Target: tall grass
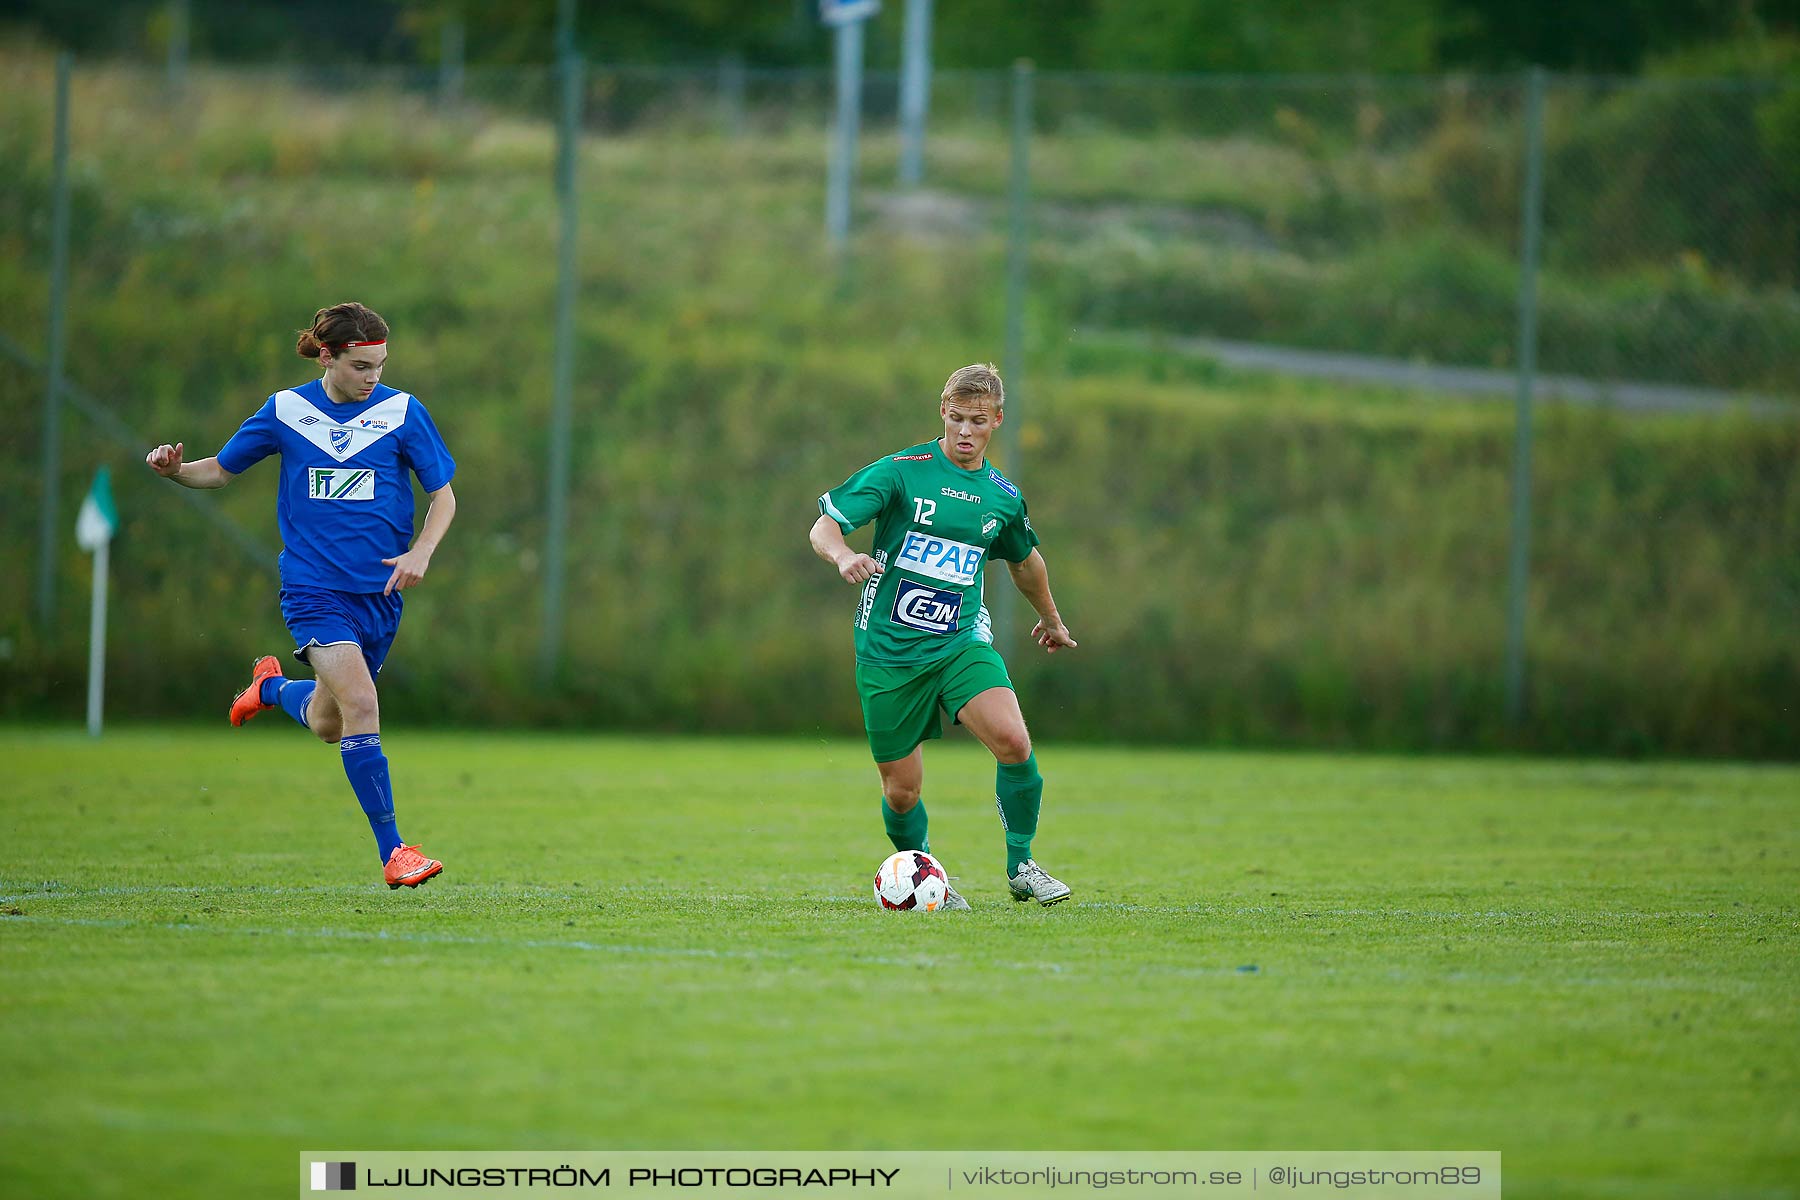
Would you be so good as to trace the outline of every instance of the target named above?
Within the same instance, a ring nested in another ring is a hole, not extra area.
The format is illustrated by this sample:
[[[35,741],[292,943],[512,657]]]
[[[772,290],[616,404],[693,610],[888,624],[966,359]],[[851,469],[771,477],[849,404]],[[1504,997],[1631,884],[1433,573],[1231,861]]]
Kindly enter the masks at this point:
[[[935,394],[952,367],[1001,355],[1003,246],[991,208],[939,220],[870,214],[844,260],[820,244],[822,144],[790,130],[734,140],[697,128],[589,136],[581,145],[580,283],[568,622],[554,685],[538,682],[556,225],[550,135],[526,104],[437,114],[404,89],[304,87],[304,80],[211,78],[178,102],[124,71],[83,70],[76,89],[72,376],[150,438],[209,455],[268,393],[306,378],[289,333],[319,305],[354,296],[378,307],[395,327],[389,381],[428,403],[458,458],[459,518],[410,609],[384,683],[384,705],[399,719],[717,729],[855,730],[849,663],[850,592],[805,547],[817,494],[880,453],[933,435]],[[1033,727],[1050,737],[1793,756],[1796,734],[1800,430],[1792,423],[1550,410],[1538,437],[1526,724],[1510,729],[1500,715],[1512,424],[1503,411],[1436,399],[1260,379],[1142,349],[1093,350],[1067,336],[1078,318],[1182,328],[1184,298],[1210,288],[1212,314],[1267,305],[1266,322],[1407,353],[1378,339],[1393,304],[1422,305],[1494,361],[1503,266],[1451,237],[1325,268],[1257,233],[1241,275],[1208,275],[1221,262],[1135,220],[1122,231],[1072,205],[1046,213],[1026,361],[998,459],[1024,482],[1061,606],[1083,647],[1047,662],[1007,645]],[[139,464],[145,447],[96,442],[77,424],[64,456],[63,495],[79,495],[97,462],[113,464],[124,526],[115,549],[111,696],[115,712],[212,714],[251,656],[282,644],[272,578],[235,554]],[[12,716],[77,713],[86,658],[78,609],[88,568],[71,544],[59,559],[68,612],[46,633],[28,619],[36,511],[24,499],[0,510],[0,710]],[[47,157],[42,60],[14,53],[0,114],[0,308],[12,337],[32,345],[43,335]],[[4,463],[19,498],[36,496],[41,379],[17,370],[0,379]],[[207,500],[273,543],[272,474],[266,465]],[[1124,271],[1104,239],[1152,238]],[[1380,263],[1411,282],[1383,291]]]

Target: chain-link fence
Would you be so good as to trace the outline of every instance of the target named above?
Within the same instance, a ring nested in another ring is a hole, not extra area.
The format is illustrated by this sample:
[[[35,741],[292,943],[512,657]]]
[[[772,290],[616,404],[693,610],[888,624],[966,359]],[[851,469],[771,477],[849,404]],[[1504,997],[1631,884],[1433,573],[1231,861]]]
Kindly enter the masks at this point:
[[[265,395],[304,377],[284,335],[333,300],[363,298],[396,327],[390,380],[430,403],[459,458],[460,518],[414,610],[389,686],[449,719],[854,730],[844,595],[803,545],[814,496],[881,451],[930,437],[937,387],[963,361],[1002,358],[1016,385],[996,457],[1025,484],[1060,601],[1085,657],[1045,664],[1008,645],[1038,727],[1094,737],[1793,754],[1800,678],[1800,471],[1800,89],[1791,83],[1547,79],[1534,107],[1527,78],[1032,77],[1026,136],[1014,137],[1014,75],[940,71],[933,80],[923,185],[898,188],[897,79],[868,77],[852,242],[833,255],[823,232],[830,75],[725,64],[700,70],[585,68],[572,240],[558,229],[556,71],[148,70],[84,62],[72,76],[67,187],[70,234],[59,531],[97,464],[113,463],[124,527],[114,566],[117,705],[140,714],[186,711],[196,682],[227,692],[240,661],[283,637],[259,545],[273,544],[272,484],[252,476],[220,495],[183,496],[138,465],[148,444],[185,439],[190,457],[210,454]],[[54,546],[55,611],[35,613],[55,201],[53,59],[17,47],[0,53],[0,285],[6,466],[18,485],[0,523],[9,569],[0,592],[0,706],[12,714],[78,711],[84,560],[71,544]],[[550,440],[571,450],[568,599],[554,688],[538,687]],[[566,254],[575,267],[573,424],[551,433],[557,271]],[[1528,542],[1514,543],[1519,355],[1527,324],[1535,333]],[[1541,112],[1541,267],[1522,288],[1530,113]],[[1005,349],[1007,238],[1029,238],[1021,348]],[[1522,601],[1524,706],[1510,721],[1504,700],[1510,595]],[[1027,210],[1008,197],[1019,149],[1028,154]],[[1529,570],[1521,592],[1507,570],[1516,543]]]

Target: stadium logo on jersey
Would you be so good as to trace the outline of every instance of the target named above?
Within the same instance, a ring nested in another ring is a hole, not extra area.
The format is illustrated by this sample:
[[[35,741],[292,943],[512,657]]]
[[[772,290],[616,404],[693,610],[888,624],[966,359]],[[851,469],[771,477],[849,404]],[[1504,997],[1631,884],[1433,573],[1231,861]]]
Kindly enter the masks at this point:
[[[892,456],[891,461],[901,462],[908,461],[927,461],[935,457],[934,454],[928,453],[923,454]]]
[[[989,473],[989,478],[1010,495],[1016,498],[1020,495],[1017,487],[1003,477],[996,469],[990,468]]]
[[[982,502],[983,497],[951,487],[946,486],[941,489],[941,495],[978,504]]]
[[[1000,527],[1000,519],[994,514],[988,513],[983,515],[981,528],[983,537],[992,538]]]
[[[350,428],[334,427],[329,431],[330,437],[330,447],[333,453],[341,458],[345,455],[351,443],[355,430]]]
[[[902,579],[897,588],[891,619],[899,625],[935,634],[948,634],[956,631],[963,595],[958,592],[942,590]]]
[[[373,469],[308,468],[308,495],[310,499],[327,500],[372,500],[375,494]]]
[[[900,569],[955,585],[966,586],[973,584],[980,569],[986,549],[945,538],[909,530],[895,563]]]

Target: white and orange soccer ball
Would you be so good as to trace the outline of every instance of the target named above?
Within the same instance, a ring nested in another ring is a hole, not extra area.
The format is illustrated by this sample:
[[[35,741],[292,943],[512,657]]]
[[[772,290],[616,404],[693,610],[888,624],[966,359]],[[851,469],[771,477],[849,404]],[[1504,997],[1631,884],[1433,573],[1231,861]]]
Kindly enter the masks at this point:
[[[894,853],[882,863],[875,876],[874,885],[875,898],[884,909],[935,912],[942,908],[948,892],[947,876],[941,864],[931,855],[922,851],[907,850]]]

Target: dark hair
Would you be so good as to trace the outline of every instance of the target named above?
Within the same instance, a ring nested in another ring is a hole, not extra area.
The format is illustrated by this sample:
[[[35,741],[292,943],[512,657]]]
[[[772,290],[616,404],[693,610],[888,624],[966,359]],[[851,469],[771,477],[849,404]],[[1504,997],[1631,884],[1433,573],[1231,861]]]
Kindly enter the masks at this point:
[[[354,342],[386,340],[390,329],[383,317],[358,302],[343,302],[317,311],[311,327],[300,332],[295,350],[301,357],[320,358],[322,349]]]

